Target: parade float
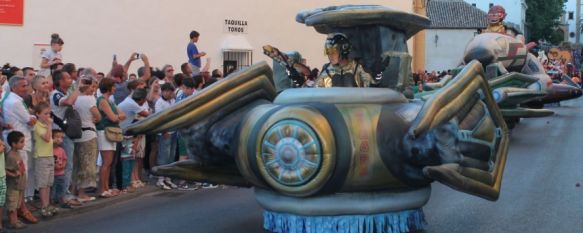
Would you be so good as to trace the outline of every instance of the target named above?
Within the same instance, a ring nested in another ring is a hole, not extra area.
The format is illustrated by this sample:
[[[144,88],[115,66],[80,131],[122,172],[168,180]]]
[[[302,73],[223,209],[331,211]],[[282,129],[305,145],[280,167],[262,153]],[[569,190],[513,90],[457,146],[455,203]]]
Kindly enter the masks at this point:
[[[339,87],[332,82],[330,88],[291,88],[276,90],[276,81],[288,76],[275,75],[267,63],[261,62],[231,75],[162,112],[157,113],[131,126],[127,133],[153,133],[180,129],[190,152],[197,160],[180,162],[154,168],[156,174],[196,181],[254,188],[257,201],[265,209],[263,227],[272,232],[409,232],[423,229],[426,225],[422,208],[430,197],[432,182],[437,181],[457,190],[493,201],[499,197],[508,147],[508,130],[489,83],[482,63],[477,60],[469,61],[449,83],[431,95],[421,99],[407,98],[411,59],[405,41],[430,24],[428,18],[380,6],[369,5],[361,6],[349,5],[315,9],[298,13],[296,20],[324,34],[341,34],[345,39],[333,35],[330,52],[344,51],[344,40],[350,41],[350,52],[344,55],[372,77],[377,88]],[[355,80],[346,85],[367,86]]]
[[[504,8],[495,4],[488,13],[488,27],[480,34],[474,37],[466,46],[463,59],[465,65],[476,60],[482,64],[485,70],[485,74],[496,102],[499,106],[509,128],[513,128],[520,118],[545,117],[553,114],[552,110],[542,109],[545,104],[563,101],[580,97],[582,93],[580,86],[571,84],[553,83],[540,59],[529,53],[529,49],[533,47],[533,43],[525,44],[521,32],[514,27],[506,25],[503,21],[506,15]],[[430,97],[438,90],[453,80],[447,76],[438,83],[423,85],[426,91],[417,93],[415,97],[423,99]],[[466,65],[454,70],[455,73]]]

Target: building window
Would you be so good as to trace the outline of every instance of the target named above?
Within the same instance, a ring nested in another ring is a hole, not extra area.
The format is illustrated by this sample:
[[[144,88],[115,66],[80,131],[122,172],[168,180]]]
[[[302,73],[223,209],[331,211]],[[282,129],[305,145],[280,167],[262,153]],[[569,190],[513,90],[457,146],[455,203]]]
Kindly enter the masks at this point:
[[[493,3],[489,3],[489,8],[491,8],[495,5]]]
[[[249,67],[253,62],[252,59],[252,51],[223,51],[223,74],[226,74],[233,70],[240,70],[243,68]]]
[[[569,35],[570,38],[574,38],[575,37],[575,33],[574,32],[570,32]]]
[[[472,3],[472,6],[475,7],[476,7],[476,3]]]
[[[570,11],[569,13],[568,11],[568,20],[573,20],[574,18],[574,12]]]

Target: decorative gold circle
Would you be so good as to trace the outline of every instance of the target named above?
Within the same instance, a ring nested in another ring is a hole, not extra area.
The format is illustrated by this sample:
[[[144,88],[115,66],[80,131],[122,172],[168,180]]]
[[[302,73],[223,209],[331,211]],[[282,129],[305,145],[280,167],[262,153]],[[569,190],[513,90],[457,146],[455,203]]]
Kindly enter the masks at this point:
[[[288,119],[280,121],[271,127],[262,138],[262,148],[260,152],[263,160],[266,163],[263,164],[271,178],[286,186],[299,186],[307,183],[316,175],[320,168],[322,155],[319,140],[311,127],[301,121]]]
[[[294,106],[284,108],[276,112],[271,116],[267,120],[261,127],[258,134],[263,136],[256,138],[256,155],[257,165],[261,174],[265,180],[271,187],[280,192],[292,196],[308,196],[317,192],[324,186],[331,176],[336,164],[335,152],[336,147],[333,133],[331,127],[325,117],[316,110],[308,106]],[[274,126],[285,120],[298,121],[303,123],[312,129],[317,138],[320,143],[319,169],[314,174],[310,175],[310,179],[305,182],[281,182],[281,180],[273,176],[273,170],[270,170],[264,166],[270,161],[264,159],[262,155],[264,136],[273,136],[265,134]]]

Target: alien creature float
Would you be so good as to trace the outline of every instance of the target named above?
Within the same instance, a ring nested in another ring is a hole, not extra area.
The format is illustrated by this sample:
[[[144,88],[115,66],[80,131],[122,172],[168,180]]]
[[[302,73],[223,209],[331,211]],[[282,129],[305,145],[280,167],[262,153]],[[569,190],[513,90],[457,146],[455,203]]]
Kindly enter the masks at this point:
[[[430,24],[428,18],[379,6],[357,6],[351,5],[316,9],[299,13],[296,21],[313,27],[321,34],[343,34],[352,44],[347,58],[357,61],[363,71],[379,79],[373,81],[381,88],[336,87],[326,88],[291,88],[276,93],[272,71],[264,61],[231,75],[170,108],[136,123],[128,129],[129,133],[151,133],[180,128],[190,151],[197,159],[155,168],[155,173],[191,180],[255,188],[256,199],[264,209],[264,229],[274,232],[405,232],[423,229],[425,222],[422,208],[430,197],[430,184],[435,180],[458,190],[490,200],[498,199],[508,148],[508,130],[484,74],[482,64],[477,61],[469,62],[453,80],[425,100],[410,100],[402,94],[407,90],[411,59],[407,52],[407,39]]]
[[[466,46],[463,59],[465,64],[478,60],[484,67],[487,79],[493,91],[494,99],[500,108],[509,128],[513,128],[520,118],[543,117],[554,114],[551,110],[541,109],[545,103],[554,103],[580,97],[583,93],[577,85],[559,84],[553,83],[539,60],[533,55],[528,53],[528,49],[534,46],[533,42],[525,45],[522,33],[514,27],[503,22],[506,15],[503,6],[495,5],[488,11],[488,27],[480,34],[474,37]],[[424,85],[424,92],[416,94],[417,98],[425,98],[433,95],[435,91],[444,86],[451,81],[451,77],[447,77],[437,83]]]

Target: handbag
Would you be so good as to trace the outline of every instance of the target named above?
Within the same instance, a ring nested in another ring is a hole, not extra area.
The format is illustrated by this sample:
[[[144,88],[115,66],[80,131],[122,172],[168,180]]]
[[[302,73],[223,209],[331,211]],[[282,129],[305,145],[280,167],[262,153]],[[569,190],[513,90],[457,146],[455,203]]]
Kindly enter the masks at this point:
[[[112,142],[122,142],[123,140],[123,133],[121,128],[117,127],[105,127],[105,133],[106,139]]]

